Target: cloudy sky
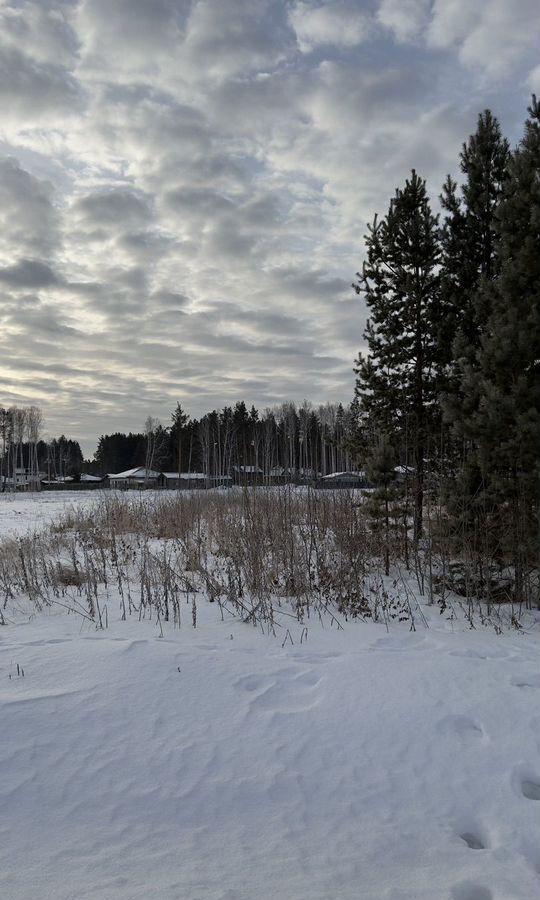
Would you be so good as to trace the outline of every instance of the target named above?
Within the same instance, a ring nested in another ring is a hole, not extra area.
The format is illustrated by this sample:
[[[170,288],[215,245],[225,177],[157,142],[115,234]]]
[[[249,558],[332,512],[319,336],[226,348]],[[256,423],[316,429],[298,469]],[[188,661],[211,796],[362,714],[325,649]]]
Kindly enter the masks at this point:
[[[414,165],[426,179],[435,202],[446,171],[455,172],[460,144],[474,129],[479,110],[492,107],[513,144],[519,138],[531,89],[540,90],[536,0],[147,0],[0,0],[0,404],[41,405],[48,435],[66,432],[92,453],[99,433],[140,428],[150,412],[166,422],[178,400],[194,415],[244,398],[262,408],[285,399],[350,400],[353,386],[352,362],[362,343],[364,310],[349,286],[362,260],[362,234],[375,211],[385,212],[389,198]]]

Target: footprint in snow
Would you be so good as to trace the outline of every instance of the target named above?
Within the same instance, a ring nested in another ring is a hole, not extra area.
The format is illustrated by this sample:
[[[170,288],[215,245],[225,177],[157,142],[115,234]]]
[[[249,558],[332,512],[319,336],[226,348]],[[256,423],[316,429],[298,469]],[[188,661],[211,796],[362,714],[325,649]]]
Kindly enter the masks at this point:
[[[522,794],[526,799],[540,801],[540,781],[524,778],[521,782],[521,790]]]
[[[237,678],[234,683],[234,689],[251,694],[250,709],[258,708],[274,712],[290,713],[305,710],[311,707],[317,698],[316,689],[321,680],[316,673],[310,670],[298,673],[290,669],[285,669],[266,675],[248,675]]]
[[[268,687],[272,686],[273,682],[269,681],[268,677],[263,675],[248,675],[237,678],[233,685],[236,689],[250,693],[261,691]]]
[[[463,650],[455,650],[449,651],[448,655],[452,657],[462,658],[469,659],[478,659],[485,660],[487,657],[474,650],[470,649]]]
[[[463,881],[452,888],[451,896],[453,900],[493,900],[493,894],[489,889],[473,881]]]
[[[476,850],[482,850],[486,849],[486,845],[484,844],[482,840],[476,833],[472,832],[462,832],[459,836],[462,841],[466,844],[469,849]]]
[[[540,674],[532,673],[533,674],[518,676],[516,675],[511,678],[510,683],[512,685],[522,689],[534,689],[540,688]]]
[[[319,653],[296,653],[290,654],[290,658],[301,663],[314,664],[318,665],[327,663],[333,660],[340,658],[342,654],[338,652],[323,652]]]
[[[471,850],[485,850],[490,848],[490,840],[485,828],[479,822],[468,810],[453,823],[454,834]]]
[[[511,780],[514,791],[517,795],[533,801],[540,801],[540,776],[529,766],[524,764],[515,767],[512,773]]]
[[[406,652],[412,650],[423,649],[427,649],[426,639],[422,636],[412,635],[408,634],[392,635],[386,636],[378,639],[370,646],[369,650],[385,650],[395,652]]]
[[[436,727],[437,733],[443,736],[456,736],[462,741],[468,743],[474,743],[478,741],[487,742],[488,738],[484,731],[483,727],[468,716],[464,715],[450,715],[445,717],[438,722]]]
[[[504,649],[488,649],[481,653],[478,651],[471,648],[464,649],[461,649],[449,651],[448,655],[453,657],[470,659],[487,660],[491,660],[508,659],[509,655],[508,651]]]

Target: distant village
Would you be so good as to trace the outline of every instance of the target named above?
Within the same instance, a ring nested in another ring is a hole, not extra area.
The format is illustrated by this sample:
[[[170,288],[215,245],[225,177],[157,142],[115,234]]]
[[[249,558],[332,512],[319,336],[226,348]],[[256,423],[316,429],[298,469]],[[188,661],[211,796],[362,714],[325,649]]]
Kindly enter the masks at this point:
[[[167,490],[225,488],[235,485],[309,485],[324,488],[364,488],[369,486],[365,471],[353,462],[357,457],[355,442],[354,408],[328,404],[315,408],[307,402],[298,407],[291,402],[261,413],[240,403],[205,415],[200,420],[192,419],[178,404],[166,428],[156,418],[148,417],[142,432],[125,434],[119,432],[101,436],[93,460],[84,460],[78,441],[63,436],[47,441],[41,439],[42,415],[38,407],[0,409],[0,435],[2,442],[0,464],[2,492],[116,489],[158,489]]]

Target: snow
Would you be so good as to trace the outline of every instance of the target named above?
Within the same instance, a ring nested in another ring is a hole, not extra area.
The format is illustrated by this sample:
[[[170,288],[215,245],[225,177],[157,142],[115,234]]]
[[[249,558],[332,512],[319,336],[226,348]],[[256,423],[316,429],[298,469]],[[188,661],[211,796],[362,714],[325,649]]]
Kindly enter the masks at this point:
[[[50,491],[42,492],[7,492],[0,494],[0,539],[4,537],[12,537],[25,534],[30,530],[39,529],[46,526],[55,520],[65,511],[71,507],[85,506],[96,502],[96,492],[89,492],[85,495],[78,491],[61,490],[57,492]]]
[[[111,473],[107,476],[113,480],[136,478],[145,479],[153,479],[159,477],[160,473],[156,471],[142,467],[136,467],[116,474]]]
[[[174,480],[174,479],[189,480],[207,480],[209,476],[205,473],[199,472],[184,472],[180,473],[176,472],[162,472],[164,478]],[[230,476],[219,476],[226,478]]]
[[[0,850],[0,896],[14,900],[38,897],[60,900],[274,900],[435,900],[531,900],[537,893],[540,864],[540,678],[537,633],[467,628],[424,606],[430,627],[410,633],[406,626],[347,623],[343,630],[311,621],[306,634],[299,625],[276,639],[231,617],[221,621],[218,605],[200,601],[196,629],[186,604],[180,629],[150,621],[122,621],[111,607],[108,630],[100,631],[78,617],[50,610],[31,617],[15,617],[0,632],[0,803],[2,810]],[[1,498],[0,519],[18,511],[27,524],[50,518],[74,499],[65,494]]]

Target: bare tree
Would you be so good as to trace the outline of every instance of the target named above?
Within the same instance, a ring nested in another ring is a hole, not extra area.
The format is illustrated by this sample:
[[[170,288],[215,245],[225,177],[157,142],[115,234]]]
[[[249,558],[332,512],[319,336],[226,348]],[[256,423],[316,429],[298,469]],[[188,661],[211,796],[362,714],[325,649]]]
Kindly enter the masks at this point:
[[[26,427],[28,439],[28,465],[30,486],[36,488],[39,486],[39,467],[38,462],[37,447],[43,424],[43,417],[41,409],[36,406],[30,406],[26,412]]]
[[[147,475],[156,463],[156,460],[160,446],[159,436],[161,429],[160,420],[149,415],[145,421],[144,428],[146,443],[146,449],[145,466]]]

